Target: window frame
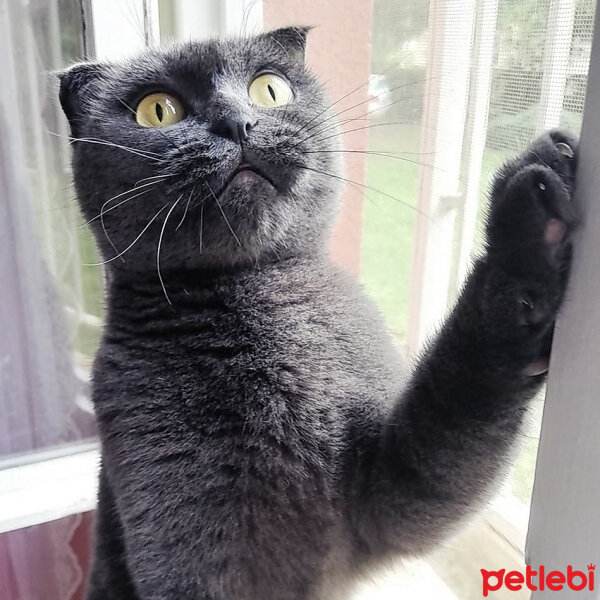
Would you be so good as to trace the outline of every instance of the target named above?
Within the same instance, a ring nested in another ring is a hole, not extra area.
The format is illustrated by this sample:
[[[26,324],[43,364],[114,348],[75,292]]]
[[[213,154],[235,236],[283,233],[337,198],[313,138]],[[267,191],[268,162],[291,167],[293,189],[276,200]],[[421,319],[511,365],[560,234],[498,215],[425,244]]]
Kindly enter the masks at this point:
[[[600,496],[600,467],[598,445],[600,426],[600,406],[597,395],[600,379],[597,363],[600,352],[600,281],[596,264],[600,251],[600,205],[597,191],[600,187],[600,153],[596,142],[600,137],[600,14],[597,6],[576,179],[575,205],[583,223],[576,238],[575,251],[566,303],[557,323],[555,332],[534,482],[526,549],[526,563],[534,566],[545,565],[547,570],[556,569],[564,571],[569,564],[581,569],[591,563],[596,564],[600,551],[600,514],[597,509]],[[543,592],[533,592],[533,599],[543,596]]]

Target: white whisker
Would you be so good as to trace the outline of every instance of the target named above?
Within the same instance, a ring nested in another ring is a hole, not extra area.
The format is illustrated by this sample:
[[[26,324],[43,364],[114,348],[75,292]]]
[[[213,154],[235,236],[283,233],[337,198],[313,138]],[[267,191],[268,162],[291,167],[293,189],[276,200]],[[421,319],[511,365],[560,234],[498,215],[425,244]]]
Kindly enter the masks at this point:
[[[233,229],[222,208],[217,197],[208,182],[207,185],[223,217],[225,222],[234,238],[240,247],[242,246],[241,242]]]
[[[175,208],[178,204],[182,197],[182,195],[180,195],[168,212],[165,219],[160,232],[158,244],[157,249],[157,256],[156,261],[158,277],[164,294],[167,301],[170,305],[172,305],[165,286],[161,272],[160,267],[160,254],[162,241],[165,229],[170,216]]]
[[[129,246],[116,256],[99,263],[84,263],[83,266],[101,266],[111,262],[115,260],[132,248],[135,244],[142,236],[163,211],[167,208],[168,204],[165,204],[154,216]]]
[[[135,183],[133,187],[136,188],[138,187],[138,184],[143,183],[141,182],[148,181],[158,179],[173,177],[176,175],[174,174],[164,174],[160,175],[157,175],[144,178],[139,180]]]
[[[133,188],[114,196],[106,201],[102,206],[99,214],[92,218],[87,221],[81,225],[82,228],[88,225],[99,218],[101,218],[109,212],[117,208],[123,204],[146,193],[150,191],[149,189],[144,190],[140,192],[121,201],[115,205],[105,210],[104,209],[107,204],[113,200],[115,200],[124,195],[132,192],[139,189],[153,185],[160,182],[155,181],[148,184],[143,185],[138,188]]]
[[[190,192],[184,213],[181,220],[180,221],[175,230],[179,230],[183,223],[187,215],[189,208],[192,196],[196,188],[195,184],[191,192]]]
[[[114,147],[126,151],[144,158],[158,162],[162,155],[158,153],[133,148],[104,140],[92,138],[77,138],[69,136],[64,136],[54,132],[49,131],[50,134],[59,137],[70,140],[72,142],[84,142]]]
[[[103,232],[108,241],[113,249],[117,254],[118,257],[120,258],[121,262],[125,263],[126,261],[125,260],[119,252],[119,251],[109,234],[105,226],[105,224],[103,218],[101,218],[101,224]]]

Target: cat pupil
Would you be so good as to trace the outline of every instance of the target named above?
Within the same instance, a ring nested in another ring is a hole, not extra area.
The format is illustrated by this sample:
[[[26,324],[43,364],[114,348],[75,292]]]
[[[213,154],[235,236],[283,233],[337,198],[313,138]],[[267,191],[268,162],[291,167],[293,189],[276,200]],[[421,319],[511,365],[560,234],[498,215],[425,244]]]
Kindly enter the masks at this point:
[[[155,107],[155,111],[158,119],[162,122],[163,118],[163,110],[162,106],[158,103],[156,103]]]
[[[270,84],[268,84],[268,90],[274,102],[275,100],[276,102],[276,96],[274,90]]]

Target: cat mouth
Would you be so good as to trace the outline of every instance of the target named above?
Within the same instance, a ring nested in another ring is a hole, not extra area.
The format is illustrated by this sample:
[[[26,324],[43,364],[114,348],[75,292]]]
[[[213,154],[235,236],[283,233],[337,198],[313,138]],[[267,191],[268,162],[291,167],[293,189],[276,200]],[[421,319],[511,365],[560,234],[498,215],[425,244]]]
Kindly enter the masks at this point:
[[[240,186],[247,187],[262,183],[265,183],[274,188],[276,188],[275,182],[261,170],[255,166],[247,162],[241,162],[230,176],[222,189],[221,194],[227,193],[228,189],[234,186]]]

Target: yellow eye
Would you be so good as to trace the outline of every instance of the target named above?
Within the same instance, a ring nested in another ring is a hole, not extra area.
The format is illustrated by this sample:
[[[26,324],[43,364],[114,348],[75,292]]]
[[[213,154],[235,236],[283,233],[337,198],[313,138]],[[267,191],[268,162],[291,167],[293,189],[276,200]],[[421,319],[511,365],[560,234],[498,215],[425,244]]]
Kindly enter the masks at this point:
[[[184,110],[179,100],[169,94],[160,92],[151,94],[142,99],[137,106],[135,115],[137,123],[144,127],[152,127],[156,128],[171,125],[181,121],[184,117]]]
[[[273,108],[282,106],[291,102],[293,95],[291,88],[285,79],[273,73],[263,73],[255,78],[251,83],[248,90],[249,96],[252,102],[258,106],[265,108]]]

